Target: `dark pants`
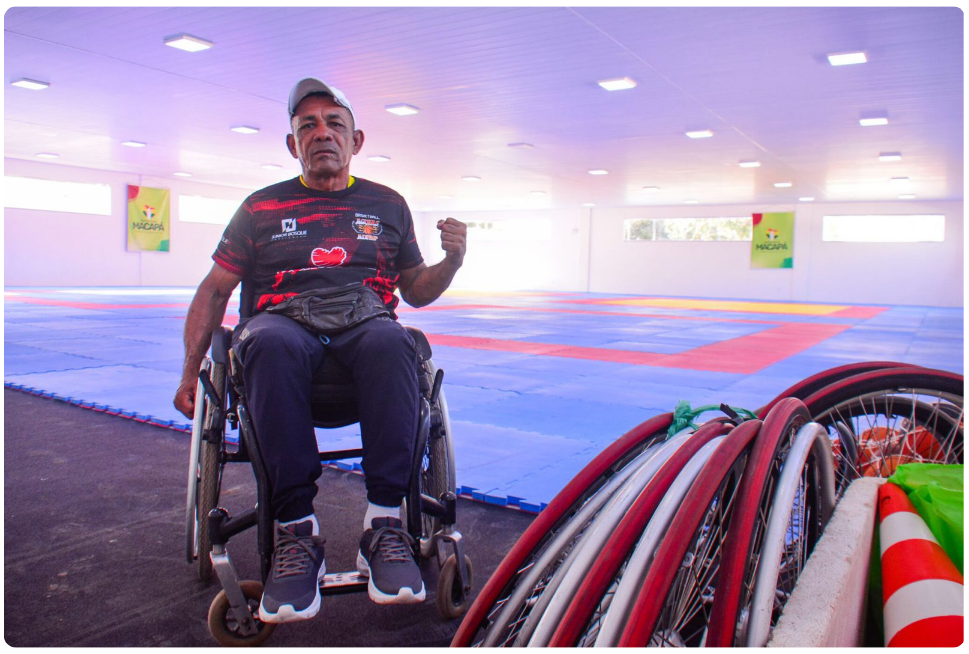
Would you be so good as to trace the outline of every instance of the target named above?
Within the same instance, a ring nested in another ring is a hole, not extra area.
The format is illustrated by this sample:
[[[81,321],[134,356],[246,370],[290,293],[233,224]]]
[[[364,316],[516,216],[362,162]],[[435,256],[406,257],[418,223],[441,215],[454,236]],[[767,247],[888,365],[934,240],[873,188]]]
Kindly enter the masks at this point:
[[[325,347],[319,337],[288,318],[262,312],[244,323],[235,333],[233,346],[244,367],[244,380],[248,405],[271,485],[273,510],[279,521],[291,521],[311,514],[321,466],[310,406],[312,378],[326,356],[332,356],[352,372],[357,392],[363,451],[362,463],[369,501],[384,506],[398,506],[407,493],[418,420],[417,350],[412,338],[397,322],[385,317],[377,317],[332,337]]]

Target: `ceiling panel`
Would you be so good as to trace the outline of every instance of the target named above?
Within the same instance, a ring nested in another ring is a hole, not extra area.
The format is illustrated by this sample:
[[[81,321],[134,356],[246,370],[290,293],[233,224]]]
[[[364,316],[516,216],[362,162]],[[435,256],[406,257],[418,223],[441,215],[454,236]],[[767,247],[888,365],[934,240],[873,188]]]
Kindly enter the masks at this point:
[[[288,124],[284,107],[290,86],[301,76],[317,76],[345,90],[368,137],[353,172],[395,186],[416,206],[452,209],[570,207],[588,201],[611,206],[678,204],[689,198],[706,203],[785,203],[809,194],[820,200],[895,200],[899,193],[887,179],[907,175],[919,199],[961,200],[963,192],[963,14],[958,8],[387,8],[64,8],[10,8],[5,15],[4,64],[7,82],[22,76],[50,81],[51,88],[37,93],[5,85],[5,157],[31,159],[40,151],[60,152],[58,163],[165,177],[187,167],[197,181],[254,189],[299,172],[284,145]],[[213,41],[213,49],[191,55],[162,45],[165,37],[183,32]],[[866,50],[868,64],[835,68],[827,64],[826,53]],[[637,80],[636,89],[611,93],[598,88],[597,80],[623,75]],[[889,126],[862,129],[857,120],[866,112],[885,112]],[[418,116],[396,117],[383,108],[399,101],[420,107]],[[881,151],[903,151],[903,161],[887,164],[876,161]],[[234,123],[259,127],[260,134],[245,136],[228,131]],[[709,128],[714,138],[690,141],[684,131]],[[126,138],[150,143],[137,151],[119,145]],[[742,159],[761,159],[761,169],[739,169]],[[377,165],[364,156],[387,155],[392,161]],[[533,150],[509,149],[513,142],[533,143]],[[264,162],[284,165],[283,171],[263,171]],[[592,167],[610,170],[603,178],[587,174]],[[481,175],[477,185],[461,181],[461,175]],[[774,181],[793,181],[791,189],[775,189]],[[656,194],[641,191],[646,185],[662,187]],[[537,189],[547,192],[541,200],[528,195]]]

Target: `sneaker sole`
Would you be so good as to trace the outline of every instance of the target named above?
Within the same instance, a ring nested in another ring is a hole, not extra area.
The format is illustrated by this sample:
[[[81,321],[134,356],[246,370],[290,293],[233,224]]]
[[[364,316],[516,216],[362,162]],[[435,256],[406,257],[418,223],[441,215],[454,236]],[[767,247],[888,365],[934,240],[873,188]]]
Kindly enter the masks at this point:
[[[315,599],[307,608],[300,610],[296,610],[292,605],[288,604],[281,605],[275,614],[265,609],[261,598],[258,619],[265,623],[274,623],[274,624],[299,621],[313,618],[318,614],[321,607],[321,595],[317,586],[317,591]],[[321,565],[318,575],[318,582],[322,580],[326,573],[325,563]]]
[[[372,601],[378,604],[414,604],[423,602],[426,596],[426,592],[423,581],[419,592],[415,594],[411,588],[407,587],[401,588],[399,592],[395,595],[391,595],[383,592],[376,587],[370,575],[369,563],[358,550],[356,564],[358,572],[362,575],[368,577],[368,595]]]

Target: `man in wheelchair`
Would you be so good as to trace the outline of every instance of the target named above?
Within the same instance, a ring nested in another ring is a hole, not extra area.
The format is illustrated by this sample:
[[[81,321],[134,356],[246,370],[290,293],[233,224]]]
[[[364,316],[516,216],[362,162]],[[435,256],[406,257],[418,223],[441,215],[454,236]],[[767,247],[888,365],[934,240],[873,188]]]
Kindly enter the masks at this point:
[[[463,261],[466,249],[466,225],[452,218],[438,222],[445,259],[432,266],[425,265],[416,240],[411,214],[405,200],[390,188],[350,175],[350,161],[362,148],[365,134],[357,128],[354,111],[342,91],[309,77],[293,86],[288,104],[292,133],[287,135],[288,150],[300,162],[303,175],[252,193],[235,213],[213,255],[214,266],[201,283],[190,306],[185,325],[185,364],[174,404],[185,416],[193,417],[198,371],[215,328],[222,324],[229,296],[244,278],[254,292],[254,313],[236,328],[231,346],[242,365],[248,405],[271,486],[271,506],[278,522],[272,566],[260,604],[260,619],[269,623],[315,617],[322,603],[318,583],[325,573],[323,541],[313,507],[321,466],[311,411],[311,381],[325,357],[332,357],[351,371],[357,389],[368,502],[357,565],[360,572],[369,576],[368,593],[378,603],[422,602],[426,591],[412,552],[412,538],[402,527],[400,508],[408,489],[418,423],[417,350],[413,339],[396,321],[396,287],[407,303],[418,308],[434,301],[446,290]]]

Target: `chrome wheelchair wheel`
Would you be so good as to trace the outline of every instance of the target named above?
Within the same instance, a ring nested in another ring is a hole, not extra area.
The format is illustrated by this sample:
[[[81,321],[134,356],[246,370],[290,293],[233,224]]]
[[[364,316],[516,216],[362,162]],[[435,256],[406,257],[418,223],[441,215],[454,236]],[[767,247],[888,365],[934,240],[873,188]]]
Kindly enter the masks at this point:
[[[430,408],[429,430],[421,452],[417,455],[420,460],[416,463],[414,474],[418,477],[416,485],[410,497],[404,501],[402,513],[408,520],[421,523],[419,542],[421,556],[426,559],[436,555],[437,551],[435,537],[442,529],[441,520],[437,517],[421,512],[416,493],[440,500],[445,493],[456,493],[454,462],[454,455],[451,434],[451,427],[443,387],[437,395],[437,400]],[[429,359],[424,365],[422,373],[428,378],[428,388],[433,388],[433,381],[439,369]]]
[[[224,420],[206,395],[203,386],[199,384],[196,395],[188,479],[186,511],[186,550],[188,563],[196,563],[198,578],[202,581],[209,581],[212,576],[212,565],[209,555],[211,544],[208,532],[208,513],[217,506],[220,492],[223,461],[222,452],[224,445]],[[201,364],[200,373],[206,372],[214,388],[223,395],[218,400],[223,401],[225,390],[225,366],[206,357]],[[214,440],[207,440],[205,434]]]

